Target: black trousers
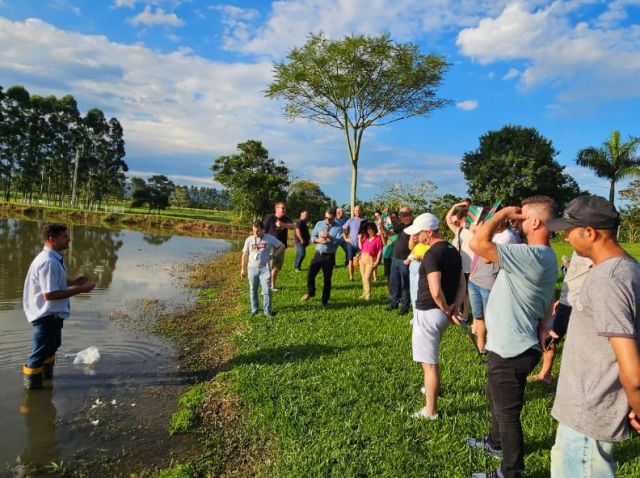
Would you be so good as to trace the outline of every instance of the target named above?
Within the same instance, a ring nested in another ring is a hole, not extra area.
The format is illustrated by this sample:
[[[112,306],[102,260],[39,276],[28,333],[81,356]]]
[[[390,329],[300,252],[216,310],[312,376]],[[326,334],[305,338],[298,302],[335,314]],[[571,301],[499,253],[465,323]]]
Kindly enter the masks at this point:
[[[524,394],[528,375],[535,367],[541,356],[541,352],[536,349],[532,348],[515,357],[504,358],[492,352],[488,352],[488,380],[486,391],[492,414],[492,426],[489,441],[490,446],[503,450],[503,462],[500,468],[505,478],[520,478],[524,470],[524,442],[520,416],[524,402]]]
[[[316,288],[315,282],[317,274],[322,270],[324,280],[322,296],[322,304],[326,305],[329,301],[331,290],[332,273],[335,266],[335,253],[323,253],[315,252],[308,270],[307,283],[307,292],[310,297],[315,296]]]

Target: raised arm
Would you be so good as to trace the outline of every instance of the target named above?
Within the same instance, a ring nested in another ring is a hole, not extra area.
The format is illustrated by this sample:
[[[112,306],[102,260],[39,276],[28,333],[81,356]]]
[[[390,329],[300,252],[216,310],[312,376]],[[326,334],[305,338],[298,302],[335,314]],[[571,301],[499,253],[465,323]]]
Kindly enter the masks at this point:
[[[523,218],[519,207],[508,207],[499,211],[489,220],[476,229],[476,231],[471,240],[469,245],[472,251],[487,261],[499,264],[499,259],[496,244],[491,241],[496,231],[503,222],[508,219],[515,220],[522,220]]]
[[[445,221],[449,229],[455,234],[457,231],[458,227],[452,224],[454,212],[456,209],[462,206],[466,205],[466,203],[462,202],[460,202],[453,205],[446,214]]]

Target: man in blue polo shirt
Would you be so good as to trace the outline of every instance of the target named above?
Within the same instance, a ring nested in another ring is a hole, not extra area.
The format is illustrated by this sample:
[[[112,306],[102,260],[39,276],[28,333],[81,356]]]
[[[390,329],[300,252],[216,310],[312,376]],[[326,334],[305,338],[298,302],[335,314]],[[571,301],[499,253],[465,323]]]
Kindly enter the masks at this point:
[[[342,227],[335,224],[335,217],[336,213],[335,209],[329,209],[325,211],[325,220],[316,223],[311,236],[311,240],[316,246],[316,251],[309,267],[307,278],[307,292],[302,296],[301,300],[306,301],[315,296],[316,288],[315,281],[316,277],[321,269],[323,272],[324,282],[322,296],[322,305],[326,306],[330,297],[331,289],[332,273],[335,266],[335,255],[337,247],[343,242]]]
[[[52,379],[56,352],[61,343],[61,332],[63,321],[69,317],[70,311],[69,297],[93,290],[96,284],[83,275],[72,280],[68,278],[61,251],[67,249],[70,241],[66,226],[61,224],[49,224],[43,228],[44,248],[31,263],[24,285],[23,296],[23,306],[27,319],[34,329],[32,354],[23,368],[25,388],[30,389],[42,388],[43,379]]]

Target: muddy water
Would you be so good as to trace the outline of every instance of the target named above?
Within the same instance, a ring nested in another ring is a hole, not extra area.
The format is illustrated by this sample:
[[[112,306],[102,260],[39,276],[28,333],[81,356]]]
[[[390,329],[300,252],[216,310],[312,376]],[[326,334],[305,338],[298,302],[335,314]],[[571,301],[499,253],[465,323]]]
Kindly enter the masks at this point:
[[[102,469],[124,470],[127,462],[144,461],[144,453],[157,453],[157,440],[166,440],[167,421],[179,389],[192,378],[181,373],[171,361],[171,347],[159,339],[139,331],[118,317],[124,315],[137,316],[150,298],[169,303],[189,301],[189,294],[180,285],[181,264],[208,258],[230,246],[223,240],[154,236],[140,233],[79,226],[70,227],[71,246],[65,253],[65,263],[70,276],[87,275],[98,283],[94,291],[71,299],[71,317],[65,323],[53,383],[41,391],[23,392],[21,368],[30,351],[32,329],[24,317],[21,304],[23,281],[30,263],[41,247],[40,234],[42,223],[0,218],[0,476],[29,476],[80,463],[102,461]],[[98,347],[102,358],[92,367],[73,365],[71,355],[90,346]],[[170,406],[162,405],[164,399],[170,402]]]

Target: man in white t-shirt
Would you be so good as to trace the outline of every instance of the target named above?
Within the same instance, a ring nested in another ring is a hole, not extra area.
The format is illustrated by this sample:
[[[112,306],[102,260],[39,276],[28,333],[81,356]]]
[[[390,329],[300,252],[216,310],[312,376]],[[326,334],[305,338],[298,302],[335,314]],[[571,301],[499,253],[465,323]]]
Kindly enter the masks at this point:
[[[93,290],[96,284],[83,275],[69,280],[62,254],[68,247],[70,241],[66,226],[61,224],[48,224],[43,229],[44,248],[32,261],[25,280],[23,292],[23,308],[26,316],[34,331],[32,353],[23,369],[25,389],[37,389],[42,387],[43,379],[52,379],[56,352],[61,344],[61,331],[64,320],[70,316],[70,303],[69,298],[75,295]]]
[[[273,315],[271,308],[271,282],[270,255],[277,259],[284,253],[285,245],[279,240],[273,236],[265,233],[263,224],[260,220],[253,222],[253,234],[246,239],[242,250],[241,269],[241,276],[245,277],[247,270],[248,274],[251,309],[251,317],[255,316],[258,311],[258,298],[257,293],[258,283],[261,284],[263,299],[263,307],[264,315],[268,317]]]

